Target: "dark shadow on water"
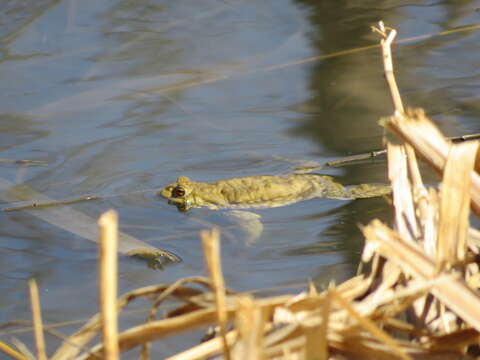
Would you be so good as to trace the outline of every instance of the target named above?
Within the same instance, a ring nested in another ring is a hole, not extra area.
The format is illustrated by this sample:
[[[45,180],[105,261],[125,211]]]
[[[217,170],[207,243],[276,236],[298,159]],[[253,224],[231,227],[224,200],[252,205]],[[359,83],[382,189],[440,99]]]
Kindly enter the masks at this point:
[[[312,255],[317,254],[325,256],[327,254],[341,254],[344,259],[343,263],[350,274],[354,274],[359,263],[361,254],[364,244],[364,238],[360,229],[360,225],[365,225],[376,218],[388,224],[391,224],[391,209],[387,202],[382,198],[373,198],[371,199],[361,199],[347,202],[342,206],[329,211],[316,214],[312,214],[310,218],[319,217],[319,218],[331,217],[336,219],[335,223],[330,226],[318,234],[318,241],[307,246],[289,250],[285,252],[285,256]],[[324,273],[323,267],[319,267],[319,275]]]

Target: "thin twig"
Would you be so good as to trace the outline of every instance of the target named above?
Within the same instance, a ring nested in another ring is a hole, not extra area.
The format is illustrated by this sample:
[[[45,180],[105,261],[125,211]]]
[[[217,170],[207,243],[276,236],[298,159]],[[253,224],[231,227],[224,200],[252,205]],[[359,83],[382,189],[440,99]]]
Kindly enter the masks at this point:
[[[41,309],[39,296],[37,283],[34,279],[30,279],[29,282],[30,297],[32,314],[34,329],[35,338],[38,358],[40,360],[47,360],[46,350],[44,337],[43,330],[43,324],[41,314]]]
[[[448,139],[453,142],[456,143],[467,141],[476,140],[480,139],[480,133],[474,133],[476,134],[471,134],[463,135],[455,137],[449,137]]]
[[[378,150],[351,156],[343,157],[342,158],[326,162],[323,166],[330,167],[334,167],[343,166],[349,163],[364,160],[373,159],[382,155],[386,154],[386,150],[382,150]]]
[[[119,352],[118,341],[117,306],[117,258],[118,236],[118,214],[113,210],[109,210],[102,215],[99,220],[100,234],[99,251],[100,249],[99,260],[99,284],[100,306],[102,325],[102,333],[104,345],[104,359],[111,360],[117,360]]]
[[[314,170],[323,168],[328,167],[337,167],[349,165],[349,164],[364,160],[372,160],[381,156],[385,155],[387,151],[385,148],[381,150],[374,150],[369,152],[348,156],[326,162],[317,166],[313,167]],[[457,136],[453,137],[448,137],[447,139],[454,143],[458,143],[468,141],[476,140],[480,139],[480,133],[470,134]]]

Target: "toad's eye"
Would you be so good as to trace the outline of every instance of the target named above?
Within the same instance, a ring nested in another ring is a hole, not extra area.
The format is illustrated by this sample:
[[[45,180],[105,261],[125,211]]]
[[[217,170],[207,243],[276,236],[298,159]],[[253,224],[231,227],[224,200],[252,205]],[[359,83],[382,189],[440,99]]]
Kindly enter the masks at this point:
[[[177,186],[177,187],[173,189],[172,195],[175,197],[181,197],[185,195],[185,189],[183,187],[179,186]]]

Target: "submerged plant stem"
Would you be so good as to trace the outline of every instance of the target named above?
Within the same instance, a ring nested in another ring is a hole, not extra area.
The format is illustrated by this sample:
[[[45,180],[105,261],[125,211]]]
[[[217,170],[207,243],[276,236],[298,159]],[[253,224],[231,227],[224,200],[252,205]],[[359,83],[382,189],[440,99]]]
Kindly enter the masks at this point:
[[[87,195],[89,196],[84,196],[72,199],[60,200],[56,201],[38,202],[34,202],[29,204],[18,206],[4,208],[3,211],[9,212],[30,209],[42,208],[46,207],[64,205],[80,202],[94,200],[98,200],[102,198],[102,197],[94,195]]]

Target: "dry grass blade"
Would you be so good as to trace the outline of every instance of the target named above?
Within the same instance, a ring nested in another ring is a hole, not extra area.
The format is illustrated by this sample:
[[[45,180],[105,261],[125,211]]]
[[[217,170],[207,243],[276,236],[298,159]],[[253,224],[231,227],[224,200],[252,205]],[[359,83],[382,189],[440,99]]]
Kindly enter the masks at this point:
[[[29,360],[37,360],[37,358],[32,353],[26,345],[17,338],[15,337],[14,336],[11,340],[12,344]]]
[[[118,214],[113,210],[109,210],[100,217],[99,222],[100,229],[99,264],[100,272],[99,284],[100,310],[102,325],[102,335],[105,348],[105,360],[117,360],[119,355],[118,342],[117,304],[117,267],[118,227]]]
[[[214,286],[215,299],[217,312],[217,318],[224,347],[224,355],[226,360],[230,360],[230,354],[226,337],[226,325],[227,319],[226,310],[225,287],[221,266],[219,243],[220,241],[218,229],[213,229],[210,231],[202,231],[201,235],[206,263]]]
[[[467,249],[467,240],[469,225],[470,205],[470,190],[471,178],[470,174],[472,173],[478,148],[478,142],[470,142],[451,146],[445,169],[440,193],[441,197],[440,208],[440,219],[438,227],[437,260],[439,266],[444,267],[448,269],[464,261],[466,257]]]
[[[13,348],[9,345],[2,341],[0,341],[0,352],[2,352],[7,355],[16,360],[28,360],[28,358]]]
[[[38,289],[37,283],[34,279],[30,279],[29,282],[30,296],[35,337],[37,352],[39,360],[47,360],[46,350],[44,337],[43,330],[43,324],[41,314],[41,310]]]
[[[100,328],[100,316],[101,315],[97,314],[90,319],[81,329],[72,335],[66,340],[62,344],[57,350],[52,357],[51,360],[63,360],[75,358],[75,357],[82,349],[97,333]]]

